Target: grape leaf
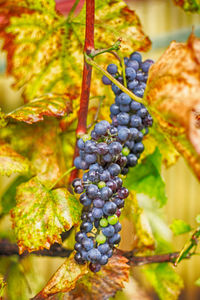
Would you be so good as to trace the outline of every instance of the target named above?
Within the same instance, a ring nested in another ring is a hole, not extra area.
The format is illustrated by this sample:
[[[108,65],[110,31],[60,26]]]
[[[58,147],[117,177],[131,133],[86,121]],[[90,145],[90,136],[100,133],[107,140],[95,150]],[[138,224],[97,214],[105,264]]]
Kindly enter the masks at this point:
[[[77,65],[76,55],[73,51],[72,43],[76,43],[76,48],[81,50],[80,42],[77,45],[77,39],[73,42],[71,36],[70,23],[66,22],[66,18],[57,12],[55,8],[55,0],[48,1],[40,0],[36,1],[28,0],[21,1],[15,0],[8,0],[0,2],[0,36],[5,40],[3,48],[8,53],[7,68],[7,72],[15,77],[14,87],[18,89],[23,87],[23,95],[26,100],[31,100],[45,93],[52,92],[64,94],[71,90],[72,84],[76,89],[74,91],[78,90],[80,86],[80,82],[77,75],[80,75],[82,64]]]
[[[4,287],[5,289],[6,284],[2,275],[0,273],[0,297],[3,297]]]
[[[150,68],[149,77],[145,94],[145,98],[148,104],[159,132],[171,140],[177,151],[184,157],[199,179],[200,179],[200,148],[199,144],[200,130],[199,120],[200,112],[200,102],[199,98],[200,90],[200,39],[197,38],[192,34],[186,43],[179,43],[173,42],[157,62]]]
[[[10,145],[2,142],[0,142],[0,174],[9,176],[14,173],[28,173],[29,169],[29,163],[27,159],[16,152],[12,149]]]
[[[73,93],[77,95],[81,83],[79,79],[81,75],[82,63],[83,57],[82,52],[85,33],[85,9],[83,9],[79,17],[67,19],[56,11],[54,0],[49,1],[39,0],[35,1],[29,0],[20,1],[16,0],[6,0],[0,2],[0,35],[4,41],[3,49],[8,53],[7,58],[7,72],[16,78],[14,85],[16,89],[23,88],[23,95],[25,99],[29,101],[45,93],[54,93],[64,94],[73,89]],[[96,15],[95,38],[97,42],[97,47],[104,47],[109,46],[120,37],[123,37],[122,50],[129,52],[135,49],[146,50],[150,48],[150,41],[147,36],[143,33],[140,22],[136,14],[127,7],[123,1],[115,1],[96,1]],[[102,8],[104,12],[102,15]]]
[[[18,121],[22,121],[27,123],[30,124],[43,120],[44,116],[51,116],[60,117],[71,112],[72,112],[71,101],[69,101],[68,97],[63,95],[61,95],[49,94],[42,96],[31,101],[27,104],[23,105],[23,106],[18,108],[14,111],[8,114],[7,113],[7,118],[11,118]]]
[[[32,179],[18,186],[16,196],[16,207],[11,212],[12,221],[18,243],[20,253],[26,250],[30,251],[34,251],[45,248],[49,249],[51,245],[56,242],[61,243],[61,239],[60,235],[63,231],[68,230],[73,226],[78,224],[80,216],[80,206],[76,198],[68,192],[66,188],[61,188],[53,190],[48,189],[39,181],[37,177],[33,177]]]
[[[162,157],[157,147],[153,154],[148,155],[148,156],[141,161],[134,169],[130,171],[125,180],[125,184],[128,189],[136,191],[138,193],[142,193],[147,195],[151,198],[155,198],[159,203],[162,206],[166,203],[167,199],[165,192],[165,185],[163,180],[160,174],[161,169]]]
[[[200,13],[200,4],[199,0],[173,0],[175,4],[179,6],[185,10],[186,11],[197,13]]]
[[[120,38],[122,38],[121,47],[123,54],[130,54],[135,50],[146,51],[150,48],[151,44],[150,40],[144,33],[139,19],[135,12],[128,7],[123,1],[119,0],[108,0],[104,1],[100,0],[95,0],[95,44],[96,48],[104,48],[108,47],[116,42]],[[76,32],[79,32],[79,38],[83,44],[84,40],[84,27],[79,26],[85,22],[85,6],[82,11],[74,21],[72,26]]]
[[[0,132],[1,137],[11,144],[12,148],[19,153],[29,158],[29,160],[31,163],[31,169],[32,173],[37,175],[42,183],[49,187],[61,177],[66,170],[66,166],[62,149],[61,137],[59,133],[61,132],[57,120],[52,119],[50,120],[45,120],[42,124],[38,123],[31,126],[25,123],[10,124],[5,128],[3,128]],[[70,157],[74,154],[69,152],[67,157],[68,161],[68,164],[71,163]],[[63,186],[65,180],[59,181],[59,186]]]
[[[153,250],[155,247],[155,241],[152,232],[151,227],[145,214],[143,209],[139,206],[136,196],[136,192],[130,191],[129,196],[126,200],[125,206],[122,212],[121,218],[126,218],[130,221],[133,222],[135,231],[134,242],[135,243],[132,248],[140,250],[140,248],[143,253],[145,249],[149,249]]]
[[[69,291],[75,287],[77,280],[87,273],[88,272],[86,263],[85,265],[80,265],[75,262],[74,258],[74,254],[73,253],[70,257],[65,260],[65,261],[54,274],[49,281],[42,291],[32,299],[46,299],[52,295],[56,294],[60,292],[65,292]]]
[[[183,287],[183,282],[181,278],[168,264],[164,263],[160,264],[154,264],[150,266],[146,266],[144,269],[144,272],[148,280],[152,285],[158,294],[159,298],[162,300],[177,300],[181,290]]]
[[[115,295],[117,291],[121,290],[124,286],[124,281],[128,281],[129,273],[129,268],[130,268],[127,264],[128,260],[124,257],[117,254],[114,254],[112,258],[110,258],[108,264],[102,267],[101,271],[95,274],[90,272],[80,279],[76,284],[75,288],[68,293],[64,295],[66,300],[81,299],[90,300],[88,299],[99,300],[106,300]]]
[[[8,188],[4,193],[1,198],[0,207],[0,215],[8,214],[11,209],[16,205],[15,194],[16,196],[16,190],[17,186],[23,182],[27,181],[28,179],[29,178],[24,176],[20,176],[15,179],[14,179]]]
[[[170,226],[171,230],[173,231],[174,235],[178,235],[186,233],[191,231],[192,230],[191,226],[184,221],[180,219],[175,219],[177,220],[174,220],[172,224]]]

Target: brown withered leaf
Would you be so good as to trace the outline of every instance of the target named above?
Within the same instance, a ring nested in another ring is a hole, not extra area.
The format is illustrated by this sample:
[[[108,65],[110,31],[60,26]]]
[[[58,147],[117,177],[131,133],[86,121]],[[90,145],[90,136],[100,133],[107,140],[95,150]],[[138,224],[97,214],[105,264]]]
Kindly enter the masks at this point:
[[[200,39],[191,34],[191,35],[186,43],[181,43],[173,42],[161,57],[150,69],[149,78],[145,95],[145,97],[155,121],[157,129],[164,135],[171,140],[178,152],[184,157],[199,179],[200,179],[200,145],[199,141],[200,133],[200,76]]]
[[[23,105],[24,106],[18,108],[12,112],[7,114],[7,118],[11,118],[18,121],[22,121],[31,124],[36,122],[44,120],[44,116],[49,116],[60,117],[70,113],[72,110],[71,101],[70,101],[68,96],[65,95],[47,94],[28,102],[30,103]]]
[[[59,268],[54,274],[40,293],[33,298],[31,299],[35,300],[39,300],[46,299],[55,294],[62,292],[67,292],[74,288],[78,279],[79,279],[88,272],[87,265],[80,265],[75,262],[74,258],[74,254],[72,254]]]
[[[83,300],[81,299],[88,300],[106,300],[115,295],[117,291],[121,290],[124,286],[124,281],[128,281],[129,275],[129,265],[126,264],[128,260],[124,257],[118,254],[114,254],[112,258],[110,258],[108,264],[102,267],[101,271],[95,274],[90,272],[85,276],[78,281],[75,288],[65,295],[63,299],[68,300]]]

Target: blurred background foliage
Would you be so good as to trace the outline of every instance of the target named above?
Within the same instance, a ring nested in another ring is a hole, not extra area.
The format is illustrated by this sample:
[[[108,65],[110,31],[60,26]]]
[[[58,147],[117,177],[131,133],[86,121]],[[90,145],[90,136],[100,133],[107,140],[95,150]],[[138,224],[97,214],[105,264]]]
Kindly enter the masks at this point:
[[[172,0],[129,0],[127,2],[136,12],[140,18],[144,31],[150,38],[152,42],[152,48],[149,52],[144,54],[144,58],[150,58],[157,60],[173,39],[180,42],[186,41],[193,28],[196,35],[200,37],[200,15],[196,14],[186,13],[180,8],[175,6]],[[168,202],[164,209],[168,224],[172,223],[175,218],[184,220],[195,227],[195,217],[200,211],[199,199],[200,189],[199,182],[181,157],[176,164],[168,169],[163,169],[163,175],[166,182],[166,191],[168,198]],[[0,271],[9,266],[10,270],[9,276],[21,277],[21,286],[15,284],[13,280],[10,281],[13,286],[8,294],[8,299],[27,299],[28,295],[33,295],[44,286],[45,283],[61,264],[65,259],[59,258],[37,257],[33,256],[31,260],[27,259],[20,260],[14,256],[12,260],[5,258],[4,265],[0,265]],[[195,300],[200,299],[200,289],[194,285],[195,280],[199,277],[200,262],[198,257],[194,257],[189,261],[184,261],[178,266],[177,271],[183,278],[185,287],[179,299],[191,299]],[[8,112],[23,103],[20,91],[16,92],[11,88],[13,79],[6,77],[4,73],[6,65],[5,53],[0,52],[0,106],[4,112]],[[134,270],[134,277],[139,279],[141,283],[146,286],[147,294],[137,298],[137,296],[133,291],[138,289],[136,284],[132,279],[126,284],[126,288],[124,292],[118,294],[117,299],[121,300],[126,299],[158,299],[141,275],[136,267]],[[183,235],[174,238],[169,230],[161,223],[157,224],[166,240],[172,240],[175,249],[180,249],[188,237]],[[128,251],[131,243],[130,238],[132,230],[131,224],[124,219],[121,248]],[[2,176],[0,179],[0,192],[1,196],[14,178],[14,177],[7,178]],[[3,226],[4,231],[11,231],[11,225],[8,216],[0,224],[0,232]],[[151,212],[145,200],[141,196],[141,200],[149,216],[151,216]],[[153,222],[160,222],[159,218]]]

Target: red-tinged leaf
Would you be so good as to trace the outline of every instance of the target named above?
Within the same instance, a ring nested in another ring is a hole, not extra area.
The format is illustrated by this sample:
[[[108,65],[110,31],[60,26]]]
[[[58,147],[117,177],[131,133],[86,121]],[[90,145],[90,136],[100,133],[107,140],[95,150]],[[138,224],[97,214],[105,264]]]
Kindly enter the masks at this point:
[[[173,42],[161,57],[150,69],[149,78],[146,93],[146,100],[148,104],[155,121],[158,132],[164,135],[172,142],[179,153],[181,153],[200,180],[200,148],[199,144],[200,132],[200,126],[199,124],[200,114],[200,40],[192,34],[189,38],[187,43],[179,43]]]
[[[4,41],[3,48],[7,53],[7,73],[12,75],[16,79],[13,86],[18,89],[22,88],[25,100],[29,101],[39,96],[49,92],[64,94],[71,90],[72,84],[75,92],[79,91],[80,83],[78,79],[81,74],[82,61],[77,62],[77,54],[74,54],[71,46],[72,42],[71,36],[70,25],[62,15],[55,10],[55,0],[46,1],[42,0],[35,1],[29,0],[20,1],[16,0],[0,1],[0,36]],[[80,42],[74,37],[74,42],[82,54]]]
[[[48,189],[39,181],[37,177],[35,177],[30,180],[18,186],[16,196],[16,207],[11,212],[12,221],[18,243],[20,253],[24,252],[25,250],[34,251],[45,248],[49,249],[51,245],[56,242],[61,243],[61,239],[60,235],[63,231],[68,230],[73,226],[77,226],[80,216],[80,204],[76,198],[68,192],[66,188],[61,188],[53,190]]]
[[[82,300],[80,299],[89,300],[106,300],[115,295],[117,291],[121,290],[124,286],[124,282],[127,282],[129,277],[129,265],[126,264],[128,260],[124,257],[118,254],[114,254],[112,258],[110,258],[108,264],[102,267],[101,271],[97,273],[90,272],[85,276],[80,279],[77,283],[75,289],[66,294],[64,299],[69,300]]]
[[[2,142],[0,144],[0,174],[9,176],[14,173],[27,173],[29,170],[29,163],[27,159],[19,154],[13,150],[9,144],[6,144]]]
[[[31,101],[23,106],[18,108],[14,111],[8,114],[7,113],[7,118],[11,118],[16,120],[25,122],[29,124],[35,123],[36,122],[44,120],[44,116],[50,116],[59,117],[63,116],[72,112],[71,102],[68,96],[52,94],[48,94],[43,96],[42,96]]]
[[[78,279],[79,279],[88,272],[87,265],[79,265],[75,262],[74,258],[74,254],[72,254],[60,267],[55,273],[44,288],[38,295],[33,298],[33,300],[39,300],[46,299],[52,295],[62,292],[67,292],[74,288]]]
[[[126,5],[124,1],[118,0],[109,0],[105,1],[99,0],[95,0],[95,44],[96,48],[102,48],[109,47],[117,41],[120,37],[122,40],[121,45],[121,49],[123,52],[123,54],[129,54],[135,50],[146,51],[150,48],[151,42],[148,37],[144,33],[139,19],[135,12]],[[84,37],[84,27],[79,26],[85,22],[85,10],[83,10],[78,16],[75,20],[73,27],[79,34],[81,40],[83,41]],[[81,29],[82,34],[79,33]]]

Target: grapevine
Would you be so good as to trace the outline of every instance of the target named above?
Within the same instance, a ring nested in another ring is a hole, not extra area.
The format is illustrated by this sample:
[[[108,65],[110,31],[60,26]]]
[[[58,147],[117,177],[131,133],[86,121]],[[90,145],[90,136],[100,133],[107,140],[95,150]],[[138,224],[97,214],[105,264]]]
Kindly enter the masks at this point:
[[[101,268],[101,266],[107,264],[108,260],[112,255],[116,245],[120,243],[121,238],[119,234],[121,227],[119,220],[121,210],[124,206],[124,200],[129,196],[129,191],[124,186],[119,174],[126,175],[130,167],[134,167],[137,163],[140,156],[144,149],[144,146],[142,142],[144,135],[148,133],[148,127],[152,126],[153,120],[144,105],[133,100],[109,79],[104,75],[101,80],[106,85],[111,85],[115,96],[115,103],[111,104],[110,111],[111,123],[104,120],[97,123],[91,133],[80,138],[77,143],[79,151],[79,156],[75,158],[74,164],[77,169],[81,169],[85,171],[82,178],[76,178],[72,183],[75,193],[80,194],[80,202],[83,206],[80,230],[76,235],[75,253],[75,259],[78,264],[83,264],[89,260],[91,271],[98,272]],[[148,72],[153,60],[147,60],[143,62],[140,53],[135,52],[130,55],[130,58],[124,58],[127,87],[137,96],[141,98],[143,97],[148,77]],[[108,64],[107,71],[121,83],[124,84],[123,76],[118,71],[117,65],[113,64]]]

